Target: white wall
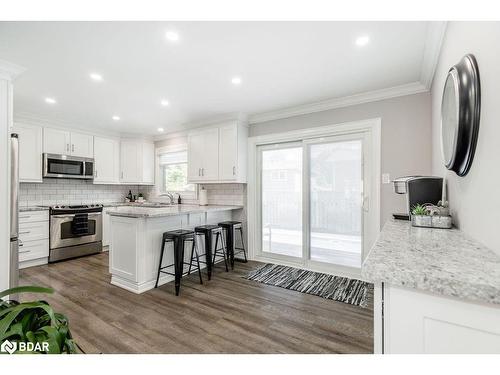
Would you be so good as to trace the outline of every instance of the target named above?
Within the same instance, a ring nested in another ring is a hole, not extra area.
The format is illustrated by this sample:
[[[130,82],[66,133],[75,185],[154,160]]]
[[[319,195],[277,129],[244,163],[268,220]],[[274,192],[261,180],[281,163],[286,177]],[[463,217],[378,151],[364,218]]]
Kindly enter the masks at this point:
[[[500,220],[500,169],[499,165],[500,153],[500,22],[449,22],[434,79],[432,90],[432,118],[433,154],[432,161],[433,173],[447,177],[448,185],[448,196],[453,216],[458,227],[485,245],[500,251],[500,236],[498,231]],[[478,61],[481,84],[481,112],[480,127],[477,146],[473,163],[467,176],[459,177],[453,172],[447,171],[444,167],[441,154],[440,123],[441,99],[444,82],[448,69],[468,53],[473,53]]]
[[[319,126],[332,125],[345,122],[374,118],[381,118],[382,133],[381,158],[381,173],[390,173],[392,179],[401,176],[419,174],[426,175],[431,173],[431,102],[429,93],[422,93],[341,108],[256,124],[250,127],[250,136],[274,133]],[[393,212],[405,212],[405,202],[403,196],[394,194],[392,184],[381,184],[381,226],[391,217]]]

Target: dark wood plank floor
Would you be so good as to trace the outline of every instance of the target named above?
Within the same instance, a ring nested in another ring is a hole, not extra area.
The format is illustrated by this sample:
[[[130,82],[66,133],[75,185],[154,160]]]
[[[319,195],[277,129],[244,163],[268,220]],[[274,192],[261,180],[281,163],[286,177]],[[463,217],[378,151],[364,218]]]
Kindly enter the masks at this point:
[[[57,311],[69,316],[71,330],[80,346],[88,353],[373,353],[373,306],[366,309],[243,279],[243,275],[262,264],[256,262],[236,263],[234,271],[227,273],[218,266],[211,281],[199,286],[196,274],[183,279],[180,297],[174,296],[172,283],[139,295],[131,293],[110,284],[107,252],[96,255],[54,264],[25,269],[21,271],[21,285],[51,286],[56,292],[43,298],[50,302]],[[26,295],[24,299],[40,298],[40,295]]]

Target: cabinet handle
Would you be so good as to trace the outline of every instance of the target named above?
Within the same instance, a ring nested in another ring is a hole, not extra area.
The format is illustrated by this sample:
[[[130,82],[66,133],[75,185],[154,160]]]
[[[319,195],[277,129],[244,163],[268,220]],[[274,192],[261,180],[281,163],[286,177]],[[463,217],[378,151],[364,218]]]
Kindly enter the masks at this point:
[[[237,167],[233,166],[233,176],[236,175],[236,168]]]
[[[74,144],[72,144],[72,152],[74,152]]]
[[[66,146],[66,151],[69,152],[69,142]]]
[[[197,175],[201,176],[201,168],[199,168],[199,174]]]
[[[22,231],[24,232],[19,232],[19,234],[28,234],[32,231]]]
[[[20,254],[24,253],[28,253],[31,251],[29,250],[26,250],[22,251],[17,252]]]
[[[32,216],[19,216],[19,219],[27,219],[31,217]]]
[[[123,179],[123,170],[121,173],[121,179]]]
[[[204,168],[202,168],[202,176],[204,176]]]
[[[97,178],[98,174],[97,169],[95,172],[95,178]]]

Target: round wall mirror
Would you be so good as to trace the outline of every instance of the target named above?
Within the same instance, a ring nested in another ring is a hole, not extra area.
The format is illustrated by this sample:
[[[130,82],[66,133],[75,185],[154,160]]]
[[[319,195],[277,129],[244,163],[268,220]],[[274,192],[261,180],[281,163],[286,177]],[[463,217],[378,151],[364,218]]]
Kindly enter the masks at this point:
[[[473,159],[478,135],[480,115],[480,83],[477,63],[473,55],[468,54],[462,58],[460,62],[450,69],[446,78],[443,93],[441,111],[441,137],[444,162],[447,169],[455,171],[457,175],[464,176],[468,173]]]

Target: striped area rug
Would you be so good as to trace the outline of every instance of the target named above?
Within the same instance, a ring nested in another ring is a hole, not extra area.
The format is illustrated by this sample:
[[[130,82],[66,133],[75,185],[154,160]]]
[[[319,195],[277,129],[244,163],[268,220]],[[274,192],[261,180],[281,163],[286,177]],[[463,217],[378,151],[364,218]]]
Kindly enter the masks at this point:
[[[244,278],[251,280],[300,292],[314,295],[366,308],[368,305],[369,291],[373,288],[373,284],[359,280],[336,276],[274,264],[267,264],[253,271]]]

